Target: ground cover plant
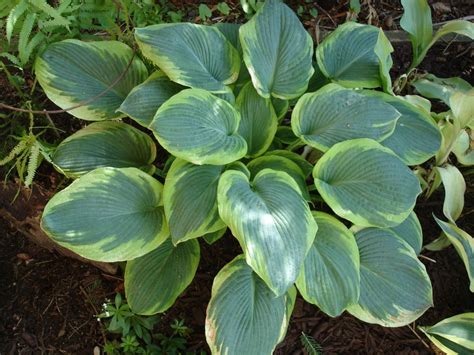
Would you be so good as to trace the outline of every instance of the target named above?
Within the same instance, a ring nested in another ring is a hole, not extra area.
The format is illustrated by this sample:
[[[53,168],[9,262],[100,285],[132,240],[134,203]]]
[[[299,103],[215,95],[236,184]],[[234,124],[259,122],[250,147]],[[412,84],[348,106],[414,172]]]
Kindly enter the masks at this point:
[[[133,28],[164,22],[179,22],[184,14],[167,1],[158,2],[123,0],[118,1],[106,0],[62,0],[52,4],[45,0],[14,0],[0,3],[0,68],[19,100],[18,110],[6,114],[0,113],[3,140],[0,149],[0,167],[5,167],[7,179],[15,169],[20,183],[30,188],[37,170],[43,160],[49,161],[51,149],[57,144],[62,131],[49,116],[36,112],[44,110],[43,92],[31,75],[32,65],[36,57],[44,51],[48,45],[69,38],[85,40],[100,40],[104,38],[119,40],[126,43],[133,41]]]
[[[381,29],[349,22],[339,27],[316,48],[294,14],[280,1],[267,1],[250,21],[242,26],[230,24],[203,26],[190,24],[158,25],[135,29],[135,37],[141,54],[159,68],[151,73],[137,54],[125,44],[113,41],[91,42],[68,40],[51,45],[35,62],[36,77],[50,99],[63,109],[80,104],[69,113],[84,120],[95,121],[62,142],[50,157],[58,170],[76,180],[47,204],[41,226],[56,241],[87,258],[103,261],[127,261],[125,284],[129,305],[135,313],[147,315],[166,311],[191,281],[199,262],[199,237],[210,243],[230,233],[239,241],[243,252],[221,270],[216,277],[206,319],[206,336],[212,353],[270,353],[284,337],[297,289],[304,298],[332,317],[347,311],[363,321],[394,327],[411,323],[432,305],[431,284],[423,264],[416,258],[422,247],[421,229],[413,208],[422,188],[429,192],[443,180],[447,198],[450,184],[443,174],[450,151],[469,157],[470,105],[471,88],[461,89],[462,98],[454,97],[451,112],[433,119],[426,101],[416,96],[396,96],[404,87],[390,84],[391,46]],[[469,270],[471,236],[452,237],[455,220],[458,207],[446,207],[448,222],[439,221],[451,243],[461,240],[459,249]],[[115,119],[127,116],[152,132],[161,147],[171,153],[163,169],[155,169],[156,145],[147,133]],[[406,6],[405,28],[412,34],[415,47],[419,40],[416,30],[410,30],[410,12],[417,9]],[[454,341],[433,327],[423,329],[435,339]],[[429,38],[416,53],[414,63],[421,61],[433,38]],[[456,30],[472,37],[472,24],[464,21]],[[418,167],[435,156],[437,168],[423,171]],[[456,125],[453,142],[447,144],[445,126]],[[422,84],[431,78],[416,78],[415,87],[423,94]],[[473,344],[458,336],[455,340],[467,349]],[[470,322],[447,323],[470,327]],[[291,107],[291,121],[284,118]],[[408,166],[417,166],[416,175]]]

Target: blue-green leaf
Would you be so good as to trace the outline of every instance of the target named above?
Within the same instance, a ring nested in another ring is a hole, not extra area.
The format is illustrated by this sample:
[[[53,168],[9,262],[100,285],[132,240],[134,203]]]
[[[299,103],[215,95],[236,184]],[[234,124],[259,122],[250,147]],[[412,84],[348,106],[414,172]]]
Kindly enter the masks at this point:
[[[45,207],[42,218],[41,227],[54,241],[63,246],[88,259],[109,262],[130,260],[144,255],[158,247],[169,235],[162,205],[162,192],[163,186],[153,178],[144,172],[135,168],[99,168],[74,181],[70,186],[53,196]]]

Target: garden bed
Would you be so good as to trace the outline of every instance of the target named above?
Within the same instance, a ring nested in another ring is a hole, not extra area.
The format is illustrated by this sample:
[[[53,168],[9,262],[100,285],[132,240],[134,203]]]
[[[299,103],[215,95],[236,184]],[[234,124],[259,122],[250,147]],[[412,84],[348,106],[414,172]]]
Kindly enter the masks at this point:
[[[100,311],[105,299],[113,299],[116,292],[123,292],[122,272],[113,275],[95,267],[44,249],[33,243],[5,219],[0,219],[0,282],[3,286],[0,293],[0,354],[67,353],[79,354],[92,353],[103,345],[105,337],[104,328],[95,317]],[[388,328],[364,323],[346,313],[336,318],[331,318],[298,297],[285,340],[277,347],[276,354],[303,354],[300,338],[302,332],[312,336],[322,347],[324,353],[372,353],[423,354],[439,352],[415,326],[433,324],[447,317],[474,309],[474,299],[469,290],[469,280],[462,262],[452,246],[442,252],[422,251],[422,261],[427,269],[433,286],[434,304],[412,327]],[[211,246],[201,242],[201,262],[194,281],[171,309],[162,315],[157,331],[169,332],[168,326],[173,319],[183,319],[193,330],[188,340],[188,350],[209,352],[204,335],[205,312],[210,296],[212,282],[218,271],[239,253],[238,241],[229,234]],[[432,49],[419,68],[441,77],[459,76],[470,82],[474,83],[473,50],[471,43],[439,43]],[[436,192],[428,201],[420,201],[415,210],[422,224],[425,244],[437,238],[440,232],[431,215],[442,216],[443,190]],[[341,6],[334,6],[335,1],[320,1],[320,21],[308,20],[305,24],[312,32],[317,24],[320,28],[329,30],[345,20]],[[373,24],[389,29],[396,29],[392,22],[398,22],[401,11],[398,1],[388,1],[373,7],[377,16],[370,17]],[[44,190],[51,194],[60,189],[65,180],[48,165],[43,164],[36,175],[39,188],[32,187],[32,195]],[[472,216],[474,209],[474,179],[472,174],[465,179],[467,185],[464,212],[457,224],[469,234],[474,235],[474,224]],[[393,74],[400,74],[406,71],[411,58],[411,46],[407,43],[399,43],[395,45]],[[468,1],[442,1],[456,10],[451,12],[434,12],[434,19],[439,22],[470,15]],[[76,131],[82,123],[66,114],[52,117],[64,136]],[[16,96],[7,90],[1,99],[15,106]],[[302,4],[306,6],[305,1],[288,1],[295,10]],[[43,195],[35,206],[39,210],[46,201]],[[6,80],[0,77],[0,87],[7,88]],[[187,1],[174,1],[179,6],[186,6]],[[370,13],[362,12],[360,18],[368,18]],[[4,199],[2,208],[9,209]]]

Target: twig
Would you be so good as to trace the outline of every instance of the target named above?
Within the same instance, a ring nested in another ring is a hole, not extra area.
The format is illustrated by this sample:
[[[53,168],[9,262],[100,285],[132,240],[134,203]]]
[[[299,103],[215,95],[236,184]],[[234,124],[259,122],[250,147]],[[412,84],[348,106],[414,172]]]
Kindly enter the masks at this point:
[[[413,333],[423,344],[427,349],[431,349],[429,345],[424,341],[410,325],[407,325],[407,326]],[[414,322],[413,325],[414,327]]]
[[[85,297],[87,301],[91,306],[95,314],[95,315],[99,315],[99,312],[97,308],[90,298],[88,294],[84,289],[83,287],[79,285],[79,288],[81,292]],[[104,344],[104,346],[107,342],[107,339],[103,328],[101,324],[100,329],[103,338]]]
[[[433,259],[426,256],[420,254],[419,256],[418,254],[419,258],[421,258],[427,260],[433,263],[436,263],[436,260]]]
[[[335,26],[337,26],[336,22],[335,22],[331,16],[326,10],[316,3],[317,4],[315,4],[317,8],[325,14],[330,20],[333,24]]]
[[[0,102],[0,108],[8,109],[14,111],[27,113],[34,114],[40,114],[44,115],[64,113],[78,108],[86,105],[94,101],[103,96],[111,90],[114,86],[118,84],[128,71],[135,57],[135,52],[133,52],[131,58],[124,71],[103,91],[93,97],[68,108],[59,110],[32,110],[24,109],[12,106]]]

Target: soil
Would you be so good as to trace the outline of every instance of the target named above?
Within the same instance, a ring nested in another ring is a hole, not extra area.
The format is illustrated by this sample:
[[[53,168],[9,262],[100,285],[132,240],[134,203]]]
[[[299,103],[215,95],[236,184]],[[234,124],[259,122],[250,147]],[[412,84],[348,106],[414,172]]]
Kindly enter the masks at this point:
[[[0,219],[0,320],[0,354],[35,354],[39,353],[90,354],[104,343],[103,327],[95,318],[106,298],[113,298],[116,291],[123,291],[123,281],[120,275],[111,276],[78,261],[62,257],[39,248]],[[415,328],[409,326],[398,328],[386,328],[361,322],[346,313],[336,318],[329,318],[315,307],[298,298],[285,341],[276,349],[276,354],[303,354],[299,338],[302,332],[312,336],[322,346],[324,354],[431,354],[436,352],[432,344]],[[188,340],[189,351],[208,350],[204,336],[204,324],[206,307],[209,300],[213,278],[222,267],[240,252],[238,244],[232,236],[226,236],[211,247],[201,242],[201,262],[194,281],[169,312],[164,313],[156,331],[169,332],[168,324],[175,318],[182,319],[194,330]],[[426,266],[433,285],[434,305],[417,321],[416,325],[431,325],[444,318],[474,309],[474,298],[469,291],[469,283],[465,267],[452,246],[441,252],[423,251],[421,260]],[[474,51],[471,44],[453,44],[447,43],[435,46],[419,68],[441,77],[460,76],[474,84]],[[358,18],[387,29],[397,29],[402,9],[398,1],[365,1]],[[419,201],[416,210],[423,228],[425,244],[437,238],[440,232],[431,215],[442,216],[443,191],[438,191],[427,201]],[[346,18],[348,1],[322,0],[317,2],[319,18],[305,20],[305,25],[331,29]],[[430,1],[430,3],[442,3],[450,7],[432,12],[436,23],[469,15],[473,12],[471,0],[461,1]],[[472,174],[467,183],[465,213],[459,220],[459,226],[474,236],[474,221],[471,215],[474,210],[474,179]],[[398,44],[393,54],[394,66],[392,73],[396,75],[406,72],[411,56],[411,47],[407,44]],[[56,189],[62,178],[45,165],[38,172],[39,183],[48,188]],[[55,124],[66,134],[78,129],[82,123],[65,114],[53,117]],[[9,104],[19,100],[15,94],[7,90],[1,99]],[[299,5],[308,6],[305,1],[287,1],[295,10]],[[179,6],[195,6],[196,2],[186,1],[173,1]],[[0,76],[0,87],[7,87],[5,79]],[[367,3],[374,3],[373,8],[369,8]],[[231,1],[233,5],[238,6],[238,1]],[[207,1],[212,5],[220,1]]]

